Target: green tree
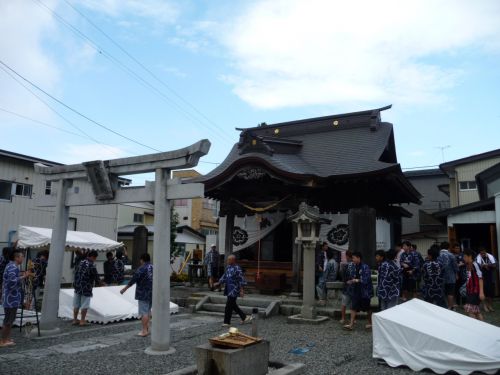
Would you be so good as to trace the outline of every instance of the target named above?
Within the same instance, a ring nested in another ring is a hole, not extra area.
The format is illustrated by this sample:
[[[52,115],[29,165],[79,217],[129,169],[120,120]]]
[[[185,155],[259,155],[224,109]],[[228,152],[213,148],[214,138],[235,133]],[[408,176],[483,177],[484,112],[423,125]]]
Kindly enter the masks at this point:
[[[177,231],[177,227],[179,223],[179,216],[177,212],[176,213],[172,206],[171,211],[170,232],[170,252],[171,260],[170,258],[171,264],[172,264],[174,260],[179,254],[181,247],[177,245],[176,241],[175,243]]]

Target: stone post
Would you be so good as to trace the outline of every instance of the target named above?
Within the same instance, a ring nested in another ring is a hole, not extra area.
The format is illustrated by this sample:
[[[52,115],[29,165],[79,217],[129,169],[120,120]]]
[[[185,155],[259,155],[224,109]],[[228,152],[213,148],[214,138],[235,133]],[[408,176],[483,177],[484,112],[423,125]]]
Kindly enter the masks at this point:
[[[61,179],[57,185],[57,198],[55,212],[55,220],[52,233],[47,271],[40,322],[40,328],[45,331],[58,330],[58,320],[59,298],[60,287],[63,268],[63,263],[69,215],[69,208],[66,204],[66,196],[67,190],[71,185],[73,181]]]
[[[300,284],[301,279],[300,277],[301,273],[301,269],[302,251],[300,244],[296,243],[295,239],[297,238],[298,232],[296,223],[292,223],[293,228],[292,231],[293,235],[293,239],[292,268],[292,292],[290,293],[290,297],[295,298],[301,298],[301,291]]]
[[[302,244],[304,252],[304,264],[303,287],[303,303],[301,311],[302,318],[307,319],[316,319],[315,294],[315,243],[311,242],[305,242]]]
[[[151,338],[151,347],[146,349],[146,354],[168,354],[176,351],[170,345],[170,204],[167,198],[167,183],[169,179],[170,171],[165,169],[156,169],[155,176],[155,205],[154,209],[155,217],[154,221],[155,229],[154,235],[153,272],[153,291],[152,312],[153,316]]]

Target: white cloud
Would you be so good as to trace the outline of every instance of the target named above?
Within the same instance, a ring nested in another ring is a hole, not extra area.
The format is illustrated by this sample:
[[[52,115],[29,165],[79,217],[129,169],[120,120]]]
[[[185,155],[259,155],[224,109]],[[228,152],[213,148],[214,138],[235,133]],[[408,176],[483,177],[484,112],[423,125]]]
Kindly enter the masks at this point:
[[[161,24],[170,24],[174,22],[179,15],[179,6],[172,1],[158,0],[87,0],[81,4],[93,10],[101,12],[113,17],[121,17],[129,15],[137,16],[150,19]]]
[[[0,24],[0,42],[1,60],[20,73],[49,91],[53,91],[60,79],[60,75],[57,63],[43,51],[42,40],[56,31],[53,18],[30,0],[20,0],[18,1],[0,1],[0,13],[2,17]],[[4,72],[0,69],[0,101],[4,107],[23,114],[43,119],[49,117],[50,110]],[[56,0],[44,1],[50,7],[54,7]]]
[[[383,1],[334,1],[326,0],[306,1],[280,0],[253,2],[213,31],[218,42],[225,48],[234,71],[222,78],[232,86],[234,91],[241,99],[258,108],[273,108],[290,106],[332,104],[340,102],[389,102],[418,103],[441,102],[446,98],[446,90],[455,86],[464,72],[459,56],[467,47],[477,52],[498,51],[500,46],[500,2],[490,1],[473,2],[468,0],[412,1],[387,0]],[[456,66],[439,62],[444,60],[452,61]]]

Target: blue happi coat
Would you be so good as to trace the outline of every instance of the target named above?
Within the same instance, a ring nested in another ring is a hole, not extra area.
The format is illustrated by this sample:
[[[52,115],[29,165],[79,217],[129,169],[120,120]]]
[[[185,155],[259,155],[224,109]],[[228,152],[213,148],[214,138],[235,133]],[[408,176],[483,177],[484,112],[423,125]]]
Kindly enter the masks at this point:
[[[401,255],[400,260],[400,264],[403,271],[403,276],[412,279],[416,279],[418,275],[419,270],[419,261],[418,257],[415,253],[415,252],[410,251],[408,252],[403,252]],[[406,264],[410,267],[406,268],[403,268],[403,264]],[[411,275],[407,272],[411,270],[413,272]]]
[[[344,283],[343,294],[350,296],[354,295],[353,294],[353,285],[348,283],[347,282],[355,278],[356,274],[356,268],[355,264],[351,261],[346,264],[343,269],[343,279]]]
[[[373,297],[373,288],[371,276],[371,271],[368,265],[363,263],[361,263],[355,267],[356,273],[355,279],[359,279],[361,282],[353,284],[355,294],[359,293],[361,298],[365,299]]]
[[[436,261],[426,260],[422,268],[422,273],[423,281],[422,292],[424,299],[429,300],[434,300],[439,299],[443,297],[443,284],[444,280],[442,275],[443,275],[440,263]]]
[[[83,259],[79,264],[75,274],[75,278],[73,284],[75,293],[85,296],[90,297],[93,295],[92,292],[94,284],[99,284],[100,280],[97,270],[93,262],[88,259]]]
[[[224,295],[235,298],[239,296],[242,286],[246,285],[246,282],[244,278],[243,273],[241,269],[238,265],[228,265],[225,272],[219,280],[219,284],[225,284]]]
[[[3,285],[2,304],[4,308],[17,308],[21,306],[22,298],[22,287],[20,273],[19,269],[15,262],[10,261],[5,268],[3,275]]]
[[[446,284],[456,284],[456,278],[458,271],[458,267],[455,256],[445,249],[442,249],[439,256],[437,260],[441,266],[441,270],[445,285]]]
[[[131,286],[136,283],[135,298],[136,300],[152,302],[153,276],[153,265],[148,262],[138,268],[129,282],[127,286]]]
[[[379,267],[378,281],[377,290],[377,297],[383,300],[392,300],[396,298],[400,295],[401,275],[402,270],[394,260],[389,261],[384,261]]]

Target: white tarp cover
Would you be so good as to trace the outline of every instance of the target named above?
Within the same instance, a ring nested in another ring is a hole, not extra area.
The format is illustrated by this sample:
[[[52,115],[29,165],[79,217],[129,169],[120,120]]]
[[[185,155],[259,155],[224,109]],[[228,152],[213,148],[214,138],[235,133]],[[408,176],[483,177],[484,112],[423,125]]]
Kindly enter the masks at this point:
[[[122,295],[119,293],[123,286],[119,286],[99,287],[93,288],[93,295],[87,315],[87,320],[94,323],[101,323],[106,324],[112,322],[138,318],[138,302],[135,298],[135,284]],[[59,310],[58,315],[60,318],[73,319],[73,301],[74,289],[61,289],[59,297]],[[178,306],[170,301],[170,314],[178,313]]]
[[[415,371],[420,371],[427,368],[439,374],[454,371],[462,375],[478,371],[490,374],[496,373],[500,368],[500,328],[468,317],[464,315],[433,305],[417,299],[413,300],[373,315],[373,357],[385,360],[387,364],[393,367],[404,365]]]
[[[123,246],[123,243],[117,242],[92,232],[67,231],[66,242],[66,247],[78,249],[84,249],[102,251],[107,251],[119,248]],[[52,235],[52,229],[35,227],[19,226],[18,231],[18,241],[17,246],[21,248],[36,248],[46,246],[50,244]]]

